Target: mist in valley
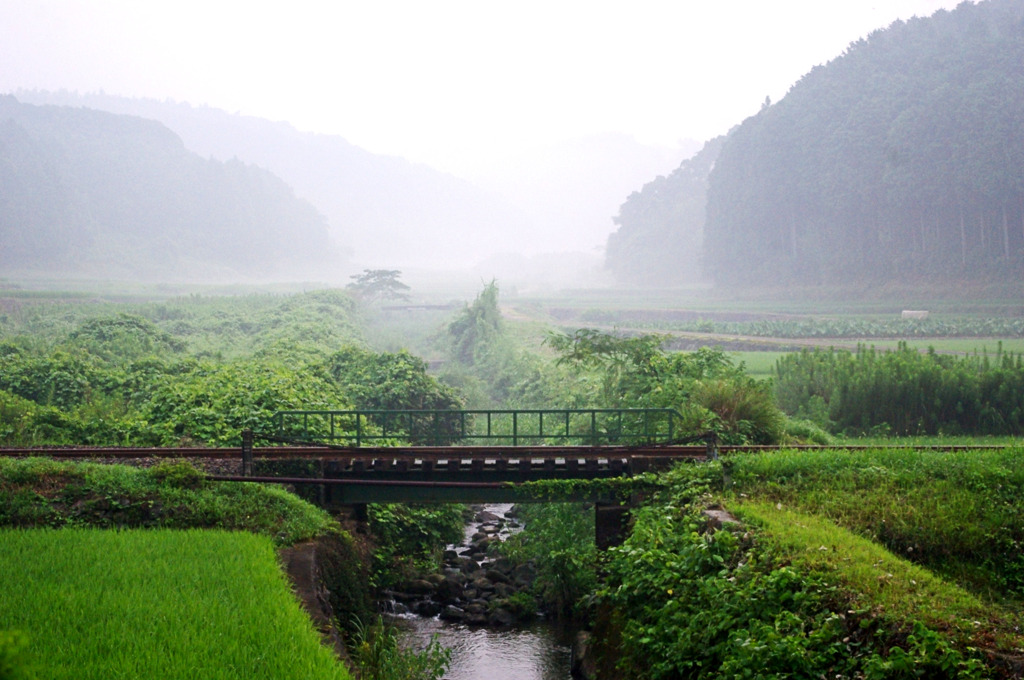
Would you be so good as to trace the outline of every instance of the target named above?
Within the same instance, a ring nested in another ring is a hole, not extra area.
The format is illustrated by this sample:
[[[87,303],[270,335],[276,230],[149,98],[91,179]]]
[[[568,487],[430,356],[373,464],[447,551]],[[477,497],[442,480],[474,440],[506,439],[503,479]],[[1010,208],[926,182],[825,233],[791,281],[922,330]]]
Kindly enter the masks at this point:
[[[1013,54],[1013,38],[999,27],[1021,14],[1017,1],[993,0],[946,11],[944,2],[896,2],[885,16],[838,5],[830,16],[804,6],[745,7],[751,17],[780,28],[794,16],[820,29],[820,39],[757,59],[760,38],[742,32],[730,44],[704,43],[704,36],[724,36],[721,12],[680,13],[654,2],[624,19],[597,12],[583,32],[567,30],[578,15],[555,11],[548,27],[520,23],[530,8],[510,23],[542,40],[516,67],[503,50],[510,39],[493,24],[450,34],[480,53],[416,52],[420,39],[379,34],[408,59],[333,63],[347,90],[320,82],[300,92],[256,54],[249,37],[238,35],[236,47],[276,96],[245,99],[241,81],[224,81],[245,63],[218,61],[204,42],[177,62],[182,72],[226,83],[221,97],[170,78],[163,96],[152,96],[173,63],[158,42],[151,53],[132,43],[145,63],[165,65],[138,88],[131,69],[112,69],[109,84],[96,88],[100,72],[60,70],[68,55],[98,39],[125,40],[115,29],[155,31],[154,14],[118,14],[104,31],[91,36],[87,20],[62,53],[41,51],[22,38],[5,47],[16,65],[0,82],[13,95],[2,137],[7,163],[2,265],[7,276],[211,282],[303,281],[340,286],[365,269],[397,269],[424,289],[476,287],[498,279],[509,294],[530,295],[564,289],[684,289],[830,286],[863,280],[908,284],[949,275],[971,278],[991,260],[1005,280],[1023,250],[1013,156],[996,164],[993,150],[1014,147],[1012,125],[992,128],[964,154],[923,154],[993,118],[1013,122],[1022,106],[1010,96],[956,129],[942,126],[943,104],[914,108],[963,76],[937,58],[902,101],[876,117],[848,115],[834,142],[827,139],[840,111],[866,111],[862,102],[880,97],[850,73],[864,63],[875,73],[906,73],[913,62],[944,48],[925,44],[917,27],[957,36],[971,21],[986,23]],[[5,10],[27,27],[53,28],[52,16],[25,7]],[[971,76],[1001,91],[1011,72]],[[813,117],[811,100],[823,105],[819,132],[805,133]],[[681,21],[677,33],[659,22],[644,35],[638,20]],[[899,57],[879,61],[885,41],[901,44]],[[309,79],[327,64],[293,62]],[[386,27],[376,15],[357,17],[379,31]],[[968,65],[975,47],[958,37]],[[454,29],[422,17],[443,36]],[[914,186],[922,167],[938,169]],[[165,16],[180,33],[194,28]],[[958,205],[942,203],[952,194],[965,197]],[[101,122],[90,110],[114,114]],[[760,70],[775,63],[771,79]]]

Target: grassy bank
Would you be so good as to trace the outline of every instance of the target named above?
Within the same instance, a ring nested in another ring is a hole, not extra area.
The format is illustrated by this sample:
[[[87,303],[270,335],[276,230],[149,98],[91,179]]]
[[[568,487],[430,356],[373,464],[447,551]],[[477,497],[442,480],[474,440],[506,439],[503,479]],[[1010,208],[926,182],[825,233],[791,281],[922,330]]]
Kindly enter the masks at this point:
[[[349,673],[322,643],[289,588],[269,538],[241,532],[205,531],[104,531],[90,529],[2,530],[0,536],[0,629],[19,631],[29,642],[20,655],[27,677],[88,679],[131,678],[287,678],[348,679]]]
[[[792,451],[738,455],[705,466],[685,465],[664,476],[665,491],[634,513],[634,529],[623,547],[612,551],[606,565],[608,580],[598,599],[616,613],[602,622],[598,635],[619,660],[615,678],[817,677],[934,678],[1020,677],[1024,650],[1019,606],[1024,596],[1021,579],[1021,539],[1024,534],[1024,449],[1010,448],[985,452],[943,453],[902,450],[846,451]],[[703,511],[718,507],[731,511],[739,523],[710,520]]]
[[[186,463],[164,463],[150,469],[38,459],[0,459],[0,645],[0,678],[283,678],[349,678],[348,673],[321,642],[284,576],[276,550],[316,538],[320,576],[329,590],[334,613],[344,621],[368,615],[368,584],[354,543],[328,514],[280,488],[254,484],[212,483]]]
[[[201,473],[186,463],[165,463],[149,468],[58,461],[46,458],[0,459],[0,527],[63,527],[68,526],[174,528],[213,528],[247,531],[268,536],[279,545],[289,545],[335,530],[337,525],[328,514],[280,488],[255,484],[206,482]]]

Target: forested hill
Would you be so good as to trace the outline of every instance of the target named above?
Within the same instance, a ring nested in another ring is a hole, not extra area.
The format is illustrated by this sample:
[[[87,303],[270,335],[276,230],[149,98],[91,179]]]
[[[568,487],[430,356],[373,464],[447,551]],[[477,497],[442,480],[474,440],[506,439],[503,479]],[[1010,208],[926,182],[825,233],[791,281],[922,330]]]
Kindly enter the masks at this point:
[[[238,161],[210,161],[186,150],[180,138],[158,122],[86,109],[23,104],[10,95],[0,97],[0,267],[6,273],[40,273],[123,278],[216,280],[241,276],[267,278],[309,278],[338,264],[323,216],[307,203],[296,198],[290,187],[273,174]]]
[[[1024,0],[990,0],[895,24],[849,46],[843,55],[810,71],[782,98],[730,131],[709,176],[703,254],[704,272],[719,285],[801,285],[908,281],[955,282],[975,280],[1022,281],[1024,269]],[[654,238],[645,251],[652,264],[660,259],[663,241]],[[631,211],[654,213],[659,207],[649,202],[643,206],[627,204]],[[615,263],[620,241],[609,240],[608,264]],[[677,220],[671,228],[683,232],[690,227]],[[688,200],[681,192],[671,199],[680,204]],[[668,200],[653,193],[651,200]]]
[[[337,136],[301,132],[285,122],[276,122],[183,103],[69,92],[19,91],[16,96],[30,103],[81,106],[160,121],[180,136],[188,149],[206,157],[227,160],[235,157],[268,169],[278,175],[327,217],[333,237],[351,251],[353,260],[369,265],[468,266],[495,252],[520,249],[525,235],[535,230],[529,218],[508,203],[459,178],[401,158],[373,154]]]
[[[850,46],[844,55],[808,73],[782,100],[749,119],[730,134],[710,178],[706,232],[706,264],[718,283],[808,283],[861,280],[1012,278],[1019,281],[1024,263],[1024,1],[991,0],[974,5],[963,3],[953,11],[896,24]]]
[[[606,265],[618,281],[635,285],[658,286],[693,283],[702,280],[700,256],[702,251],[708,178],[725,138],[719,137],[708,142],[697,154],[686,160],[668,176],[660,176],[629,196],[613,220],[618,229],[609,236],[606,251]]]

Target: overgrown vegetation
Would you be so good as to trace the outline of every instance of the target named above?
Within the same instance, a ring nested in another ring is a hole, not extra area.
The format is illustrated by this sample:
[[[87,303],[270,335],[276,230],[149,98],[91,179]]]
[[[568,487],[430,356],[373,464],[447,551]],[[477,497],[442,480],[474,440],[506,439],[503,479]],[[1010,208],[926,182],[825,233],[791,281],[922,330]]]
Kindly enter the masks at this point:
[[[371,504],[369,508],[369,527],[378,545],[375,552],[374,583],[380,589],[408,578],[414,574],[435,571],[440,567],[442,554],[446,545],[461,543],[465,521],[462,506],[451,504],[414,505],[410,504]]]
[[[360,673],[360,680],[435,680],[442,677],[450,665],[451,649],[442,647],[435,636],[422,651],[403,647],[397,629],[378,616],[371,624],[356,622],[352,649],[353,660]]]
[[[561,618],[578,620],[586,617],[586,599],[595,589],[598,583],[593,510],[574,503],[527,503],[518,506],[518,516],[526,528],[502,542],[499,549],[501,554],[516,564],[533,563],[536,569],[533,593],[544,607]]]
[[[139,527],[156,528],[214,528],[246,531],[266,535],[280,545],[289,545],[337,530],[337,524],[328,514],[280,488],[256,484],[207,482],[202,474],[185,462],[172,462],[145,469],[119,465],[63,462],[45,458],[18,459],[0,458],[0,526],[29,528],[87,526],[113,528]]]
[[[938,354],[933,350],[923,354],[901,343],[895,351],[883,352],[861,347],[857,352],[809,350],[784,356],[777,361],[775,390],[780,406],[787,412],[812,421],[831,431],[850,434],[933,435],[937,434],[1018,435],[1024,433],[1024,366],[1020,356],[999,351],[992,358],[986,355],[962,357]]]
[[[352,300],[341,291],[323,291],[285,297],[259,296],[215,300],[192,298],[132,307],[132,314],[76,305],[64,310],[46,310],[33,306],[6,320],[0,354],[0,446],[67,445],[238,445],[242,429],[270,433],[273,412],[291,409],[394,408],[450,408],[460,403],[456,394],[427,374],[425,362],[405,352],[377,353],[360,346]]]
[[[929,454],[907,451],[828,452],[784,451],[777,454],[742,455],[704,466],[681,466],[663,478],[670,488],[634,513],[633,531],[623,546],[610,551],[607,582],[598,599],[615,613],[604,620],[601,635],[620,660],[619,677],[756,677],[977,678],[1010,673],[1003,660],[1024,651],[1018,631],[1020,503],[1024,482],[1017,473],[1022,452],[1018,449],[981,454]],[[719,524],[701,512],[720,503],[740,517],[741,524]]]
[[[580,377],[577,385],[588,402],[610,407],[653,408],[675,408],[683,417],[682,433],[714,432],[726,443],[775,444],[785,436],[786,418],[775,404],[769,386],[751,378],[722,351],[704,347],[692,353],[668,353],[660,349],[665,337],[657,336],[621,337],[590,329],[581,329],[572,334],[551,334],[546,342],[559,354],[558,363],[572,367]]]

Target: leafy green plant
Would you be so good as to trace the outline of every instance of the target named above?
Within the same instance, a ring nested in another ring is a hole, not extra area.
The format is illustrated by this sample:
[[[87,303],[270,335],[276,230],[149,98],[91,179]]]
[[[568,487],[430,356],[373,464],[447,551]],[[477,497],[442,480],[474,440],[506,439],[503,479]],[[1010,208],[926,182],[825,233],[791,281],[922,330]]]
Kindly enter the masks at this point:
[[[328,514],[280,488],[248,483],[200,483],[190,466],[173,464],[151,470],[126,466],[63,462],[37,458],[23,459],[0,459],[0,501],[0,522],[9,526],[41,527],[94,526],[189,528],[199,527],[243,530],[268,536],[281,545],[288,545],[337,530],[337,524]]]
[[[440,680],[450,665],[451,650],[443,647],[435,636],[425,649],[418,651],[401,647],[396,629],[378,616],[372,623],[366,624],[358,621],[353,624],[353,640],[349,648],[362,680]]]
[[[519,513],[524,525],[523,531],[509,537],[499,547],[501,554],[518,564],[533,563],[537,573],[533,589],[537,597],[546,608],[562,617],[585,615],[585,599],[597,586],[597,552],[595,544],[594,513],[578,504],[568,503],[541,503],[519,505]]]
[[[454,504],[421,505],[405,504],[371,504],[368,509],[370,530],[376,542],[374,577],[378,587],[386,586],[419,571],[434,571],[440,566],[440,559],[445,546],[462,540],[464,523],[462,507]]]
[[[901,342],[895,351],[882,352],[862,347],[856,352],[808,350],[782,357],[776,364],[775,394],[782,409],[801,418],[808,418],[835,431],[855,434],[884,432],[899,436],[932,434],[1024,434],[1024,367],[1020,356],[999,352],[994,357],[941,355],[932,350],[922,354]]]

